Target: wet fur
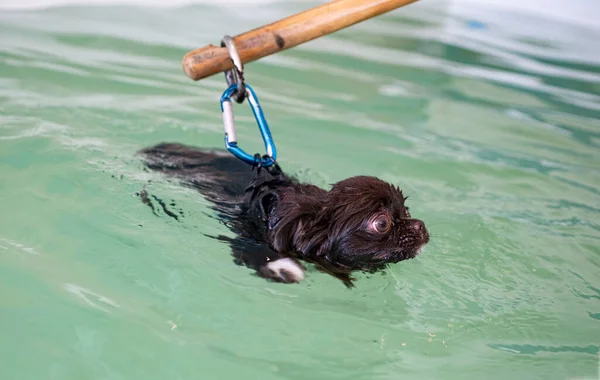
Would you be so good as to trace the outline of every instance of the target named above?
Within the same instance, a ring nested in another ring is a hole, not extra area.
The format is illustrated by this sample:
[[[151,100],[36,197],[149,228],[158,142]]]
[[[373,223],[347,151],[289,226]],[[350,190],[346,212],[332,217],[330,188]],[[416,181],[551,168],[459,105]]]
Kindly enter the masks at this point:
[[[374,177],[362,176],[349,178],[336,184],[328,191],[309,184],[303,184],[282,172],[262,170],[258,173],[226,151],[208,151],[182,145],[165,143],[139,151],[148,168],[178,179],[182,184],[195,188],[209,200],[220,218],[236,234],[234,238],[222,236],[216,237],[230,244],[235,263],[255,269],[258,275],[278,282],[297,282],[304,278],[300,260],[314,264],[319,270],[330,274],[343,281],[346,286],[352,286],[351,272],[356,271],[376,272],[389,264],[415,257],[430,238],[422,221],[411,218],[404,204],[405,199],[399,189]],[[372,216],[385,213],[394,221],[391,230],[384,236],[369,230],[368,225]]]

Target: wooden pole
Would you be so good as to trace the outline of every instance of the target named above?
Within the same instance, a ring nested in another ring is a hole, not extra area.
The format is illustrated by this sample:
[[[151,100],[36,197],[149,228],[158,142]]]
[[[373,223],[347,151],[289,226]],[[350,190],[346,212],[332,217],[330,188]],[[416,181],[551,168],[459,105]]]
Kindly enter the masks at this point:
[[[335,0],[308,10],[239,35],[233,38],[242,62],[247,63],[295,46],[328,34],[411,3],[418,0]],[[185,73],[193,80],[198,80],[231,69],[233,65],[226,48],[213,45],[209,45],[189,52],[184,56],[182,64]]]

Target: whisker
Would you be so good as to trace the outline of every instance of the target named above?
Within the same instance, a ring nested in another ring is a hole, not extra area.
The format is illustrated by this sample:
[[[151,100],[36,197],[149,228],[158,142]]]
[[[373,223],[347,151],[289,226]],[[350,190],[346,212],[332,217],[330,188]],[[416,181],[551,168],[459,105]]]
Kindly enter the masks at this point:
[[[460,241],[460,239],[452,236],[444,235],[431,235],[430,233],[430,237],[434,238],[433,241]]]
[[[447,238],[450,237],[446,235],[434,234],[430,233],[429,235],[430,237],[441,238]]]
[[[452,222],[450,221],[441,221],[439,222],[427,223],[427,227],[430,227],[442,224],[452,224]]]

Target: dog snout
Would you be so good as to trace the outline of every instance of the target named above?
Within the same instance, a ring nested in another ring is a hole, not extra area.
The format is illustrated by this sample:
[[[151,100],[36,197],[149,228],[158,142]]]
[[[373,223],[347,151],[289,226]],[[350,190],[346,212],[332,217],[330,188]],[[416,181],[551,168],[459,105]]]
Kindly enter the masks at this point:
[[[409,225],[409,228],[414,231],[415,234],[425,243],[429,242],[429,234],[427,229],[423,221],[417,219],[413,219]]]
[[[421,234],[426,232],[427,231],[425,225],[423,221],[416,219],[414,220],[412,220],[409,226],[409,228],[410,228],[417,232]]]

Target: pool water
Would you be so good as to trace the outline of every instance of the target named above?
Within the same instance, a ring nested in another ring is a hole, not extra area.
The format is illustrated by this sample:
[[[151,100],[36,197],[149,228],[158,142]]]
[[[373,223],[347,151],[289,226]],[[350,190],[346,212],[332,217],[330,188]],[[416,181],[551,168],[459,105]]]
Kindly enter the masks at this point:
[[[433,238],[419,258],[391,266],[384,274],[360,275],[353,290],[313,269],[299,285],[268,283],[232,262],[228,245],[205,235],[230,234],[199,194],[144,169],[134,152],[163,140],[203,147],[223,147],[219,98],[226,86],[222,74],[195,83],[183,74],[180,63],[184,53],[308,8],[314,3],[277,2],[266,4],[229,6],[201,4],[169,8],[121,6],[67,6],[0,12],[0,344],[0,379],[533,379],[597,379],[599,375],[600,314],[600,30],[593,25],[474,5],[460,14],[445,3],[418,3],[246,66],[246,79],[257,92],[274,136],[283,169],[322,187],[352,175],[369,174],[390,181],[408,193],[411,214],[425,221]],[[248,105],[234,105],[240,143],[250,152],[264,149]],[[165,203],[179,218],[171,218],[158,206],[155,215],[137,196],[143,189]]]

